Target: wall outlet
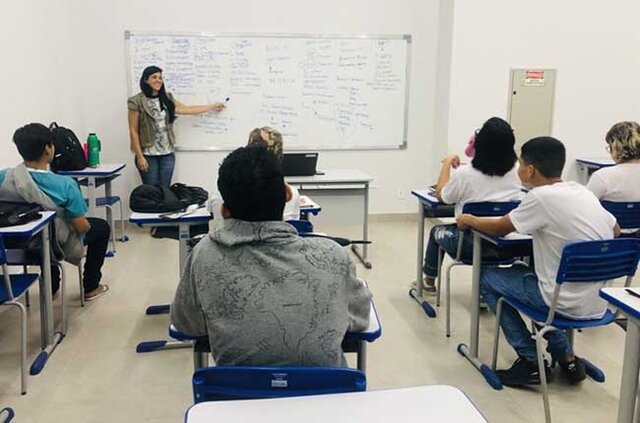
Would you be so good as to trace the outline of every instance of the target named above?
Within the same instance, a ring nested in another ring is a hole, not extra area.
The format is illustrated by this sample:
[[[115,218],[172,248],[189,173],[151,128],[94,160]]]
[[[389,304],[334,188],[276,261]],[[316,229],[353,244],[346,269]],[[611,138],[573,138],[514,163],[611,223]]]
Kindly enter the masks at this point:
[[[406,194],[405,190],[401,189],[398,189],[396,193],[396,197],[398,200],[402,200],[406,199]]]

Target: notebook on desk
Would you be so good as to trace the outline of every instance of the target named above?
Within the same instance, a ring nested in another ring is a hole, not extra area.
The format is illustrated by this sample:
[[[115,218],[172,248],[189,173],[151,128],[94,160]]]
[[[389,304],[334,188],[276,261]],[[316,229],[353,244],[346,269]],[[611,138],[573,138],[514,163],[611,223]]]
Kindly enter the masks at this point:
[[[284,176],[312,176],[316,174],[316,168],[318,157],[317,151],[312,153],[284,153],[283,158],[282,165]]]

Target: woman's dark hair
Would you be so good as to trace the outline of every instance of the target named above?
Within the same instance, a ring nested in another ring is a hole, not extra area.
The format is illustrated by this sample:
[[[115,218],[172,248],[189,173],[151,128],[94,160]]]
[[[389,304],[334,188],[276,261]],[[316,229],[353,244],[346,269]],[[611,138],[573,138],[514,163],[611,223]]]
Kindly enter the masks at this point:
[[[55,137],[50,129],[43,125],[38,123],[30,123],[16,130],[13,136],[13,140],[23,160],[28,161],[34,161],[38,160],[44,155],[46,146],[53,145]]]
[[[176,119],[175,108],[175,104],[169,97],[166,92],[164,82],[158,93],[161,109],[167,111],[169,118],[169,123],[173,123]],[[143,72],[139,83],[141,91],[148,97],[153,98],[153,93],[151,88],[146,81],[152,75],[156,73],[162,73],[162,69],[156,66],[148,66]]]
[[[472,166],[484,174],[490,176],[503,176],[513,168],[517,160],[516,154],[514,150],[515,138],[513,131],[509,123],[498,117],[493,117],[486,121],[476,136],[475,141],[475,155],[472,161]]]
[[[251,146],[236,149],[224,159],[219,169],[217,185],[225,205],[234,219],[254,222],[261,221],[273,221],[282,220],[286,199],[286,191],[283,174],[279,161],[273,153],[263,146]]]

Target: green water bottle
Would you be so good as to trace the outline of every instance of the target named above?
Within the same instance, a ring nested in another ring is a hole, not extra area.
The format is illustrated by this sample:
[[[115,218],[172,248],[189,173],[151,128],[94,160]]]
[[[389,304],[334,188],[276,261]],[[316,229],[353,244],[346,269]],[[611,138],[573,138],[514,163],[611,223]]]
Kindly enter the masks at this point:
[[[96,167],[100,162],[100,157],[101,145],[100,141],[95,133],[89,133],[87,140],[88,149],[87,160],[87,166],[92,167]]]

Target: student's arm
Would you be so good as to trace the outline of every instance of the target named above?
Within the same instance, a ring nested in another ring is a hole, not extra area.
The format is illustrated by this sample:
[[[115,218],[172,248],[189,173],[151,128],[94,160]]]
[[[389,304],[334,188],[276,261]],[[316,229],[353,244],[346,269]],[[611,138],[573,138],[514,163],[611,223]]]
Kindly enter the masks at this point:
[[[201,105],[189,106],[185,105],[177,100],[173,99],[176,107],[175,110],[176,114],[187,115],[193,115],[200,114],[213,111],[219,112],[226,108],[225,104],[220,102],[207,105]]]
[[[197,297],[197,293],[195,283],[195,279],[192,275],[191,268],[193,255],[193,251],[188,257],[183,273],[172,304],[170,308],[171,316],[171,322],[179,332],[192,336],[207,336],[206,320],[199,301]]]
[[[148,164],[143,154],[139,139],[139,112],[134,110],[129,109],[128,114],[129,133],[131,150],[134,152],[136,160],[137,167],[143,172],[148,171]]]
[[[74,229],[77,233],[81,235],[86,233],[90,230],[91,226],[89,222],[86,217],[82,216],[74,218],[71,219],[71,224]]]
[[[618,238],[621,234],[621,229],[617,221],[613,229],[614,233],[614,237]]]
[[[348,306],[349,320],[348,332],[360,332],[366,330],[369,324],[369,318],[372,296],[370,292],[363,281],[357,278],[355,268],[349,256],[345,253],[345,257],[349,262],[349,269],[345,287],[345,295]]]
[[[470,227],[491,235],[500,236],[504,236],[516,230],[511,221],[509,214],[499,218],[491,217],[479,217],[468,214],[462,214],[457,217],[456,221],[459,228],[463,229]]]
[[[460,164],[460,160],[458,156],[454,154],[446,157],[443,160],[439,176],[435,189],[436,195],[439,201],[443,201],[441,194],[442,189],[448,182],[451,176],[451,169],[457,168]]]

